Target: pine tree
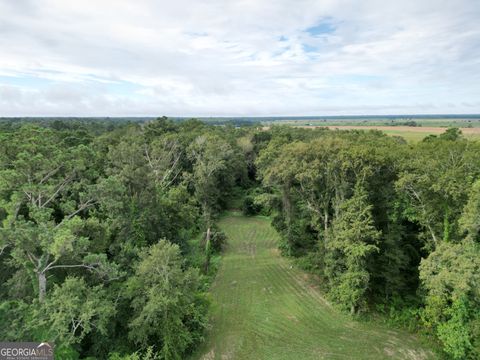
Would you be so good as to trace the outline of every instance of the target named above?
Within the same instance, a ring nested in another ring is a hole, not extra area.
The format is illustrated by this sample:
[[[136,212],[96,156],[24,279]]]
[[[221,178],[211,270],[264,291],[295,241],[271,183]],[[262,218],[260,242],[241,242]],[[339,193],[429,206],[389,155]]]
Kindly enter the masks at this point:
[[[370,275],[367,269],[367,259],[374,251],[378,251],[377,243],[380,233],[374,226],[371,212],[372,206],[368,204],[366,191],[357,184],[353,196],[342,204],[339,215],[333,222],[326,248],[326,275],[329,282],[330,296],[344,308],[349,309],[352,314],[356,313],[365,303],[366,292],[369,285]]]

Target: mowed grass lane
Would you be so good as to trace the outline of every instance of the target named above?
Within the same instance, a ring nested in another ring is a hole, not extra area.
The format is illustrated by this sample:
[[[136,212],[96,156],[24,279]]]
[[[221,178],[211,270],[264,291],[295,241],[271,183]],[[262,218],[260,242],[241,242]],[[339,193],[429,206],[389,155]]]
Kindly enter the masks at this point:
[[[271,226],[268,219],[257,217],[248,218],[236,213],[231,213],[219,222],[219,226],[228,235],[228,245],[217,276],[211,290],[213,302],[212,315],[212,326],[207,336],[207,340],[199,359],[209,360],[218,359],[259,360],[263,359],[288,360],[317,359],[426,359],[431,356],[412,335],[375,325],[356,322],[332,309],[315,287],[309,283],[308,278],[305,274],[291,266],[289,260],[280,256],[277,249],[278,235]]]

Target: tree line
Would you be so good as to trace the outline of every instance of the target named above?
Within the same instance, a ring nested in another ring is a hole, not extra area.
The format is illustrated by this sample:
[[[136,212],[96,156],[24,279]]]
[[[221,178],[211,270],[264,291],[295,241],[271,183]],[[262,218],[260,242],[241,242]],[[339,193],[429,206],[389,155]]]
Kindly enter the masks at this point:
[[[430,136],[418,144],[407,144],[402,138],[386,136],[380,132],[316,130],[316,133],[278,128],[272,132],[270,141],[255,160],[263,186],[270,195],[255,196],[258,204],[267,204],[278,212],[272,223],[282,235],[282,249],[285,254],[298,258],[301,265],[318,274],[329,298],[341,308],[352,314],[380,311],[388,314],[392,321],[430,334],[438,340],[447,356],[455,359],[478,358],[480,353],[480,193],[480,143],[465,140],[458,129],[449,129],[439,136]]]
[[[315,273],[328,298],[340,309],[355,316],[381,313],[388,322],[431,335],[441,346],[446,356],[456,359],[480,357],[480,143],[465,140],[456,128],[413,145],[398,137],[389,137],[378,131],[340,131],[274,126],[267,130],[257,126],[209,125],[193,119],[176,122],[163,118],[152,121],[127,122],[71,120],[7,122],[0,124],[0,299],[0,339],[54,341],[58,358],[71,359],[101,358],[116,359],[184,359],[202,342],[208,323],[208,287],[213,278],[225,237],[215,226],[215,219],[226,208],[241,207],[246,215],[261,214],[269,216],[282,239],[280,245],[283,254],[293,258],[300,267]]]
[[[224,237],[215,227],[212,219],[224,208],[233,187],[247,186],[246,165],[236,139],[234,127],[212,127],[195,120],[174,123],[166,119],[141,123],[110,123],[106,126],[84,122],[47,122],[7,124],[0,133],[0,282],[0,339],[18,341],[27,339],[54,342],[56,356],[63,359],[94,358],[128,359],[141,358],[182,359],[202,341],[207,323],[208,300],[206,294],[214,270],[210,266],[211,257],[220,250]]]

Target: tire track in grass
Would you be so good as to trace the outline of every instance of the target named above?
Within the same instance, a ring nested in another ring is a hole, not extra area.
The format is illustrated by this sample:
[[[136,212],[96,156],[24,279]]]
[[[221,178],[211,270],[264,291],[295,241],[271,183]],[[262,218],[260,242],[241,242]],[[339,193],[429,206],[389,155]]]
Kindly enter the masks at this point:
[[[244,217],[235,212],[222,219],[218,224],[227,235],[228,242],[217,277],[211,289],[211,296],[213,300],[211,321],[212,325],[204,345],[194,359],[215,360],[227,360],[231,359],[246,360],[376,359],[431,359],[430,352],[422,348],[413,336],[399,331],[392,331],[380,325],[358,323],[333,309],[318,290],[305,278],[305,274],[291,265],[289,260],[280,256],[277,250],[278,235],[270,225],[268,219],[259,217]]]

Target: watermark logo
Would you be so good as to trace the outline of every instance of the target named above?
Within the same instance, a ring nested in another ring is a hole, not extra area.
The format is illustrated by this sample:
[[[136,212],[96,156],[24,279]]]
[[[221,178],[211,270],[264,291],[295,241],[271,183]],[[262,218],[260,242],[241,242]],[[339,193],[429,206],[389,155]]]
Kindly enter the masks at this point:
[[[45,342],[0,342],[0,360],[53,360],[54,356],[53,345],[49,343]]]

